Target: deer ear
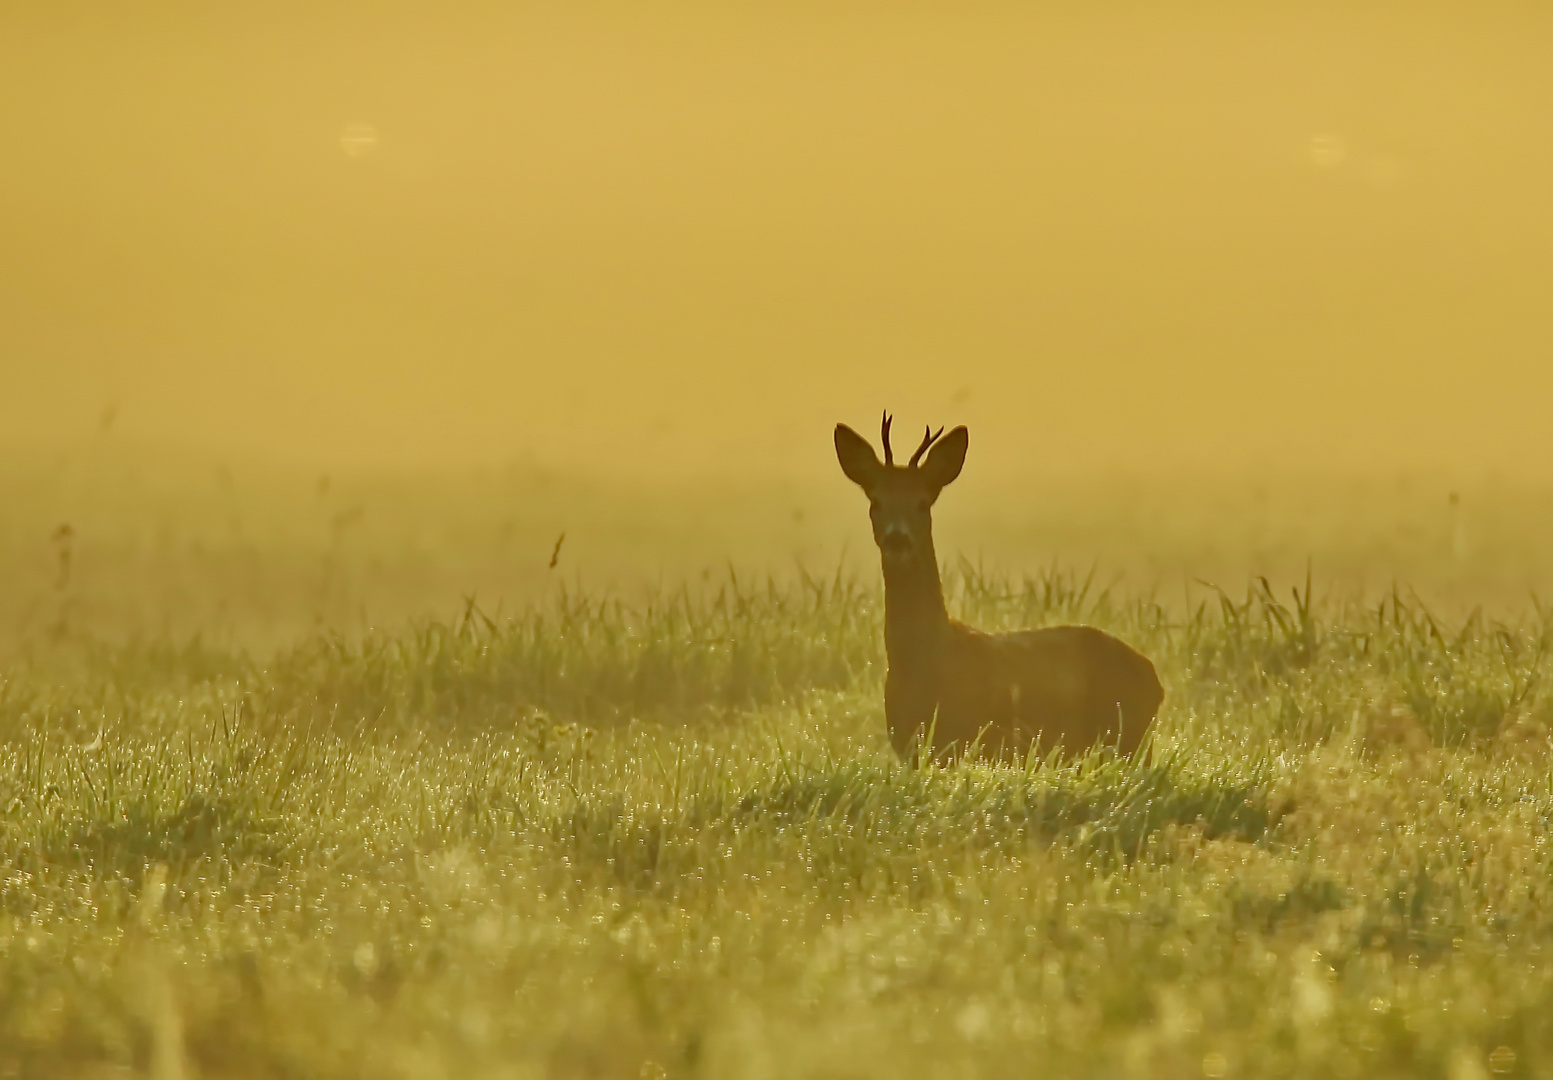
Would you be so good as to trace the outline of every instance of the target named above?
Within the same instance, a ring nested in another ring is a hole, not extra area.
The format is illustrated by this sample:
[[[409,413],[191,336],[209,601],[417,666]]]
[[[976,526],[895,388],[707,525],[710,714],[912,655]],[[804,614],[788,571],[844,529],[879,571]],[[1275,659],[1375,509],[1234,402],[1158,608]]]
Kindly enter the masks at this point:
[[[968,430],[960,425],[932,445],[919,469],[922,478],[940,490],[960,475],[968,448]]]
[[[870,489],[884,467],[871,446],[864,438],[844,424],[837,424],[834,434],[836,453],[842,469],[846,476],[866,491]]]

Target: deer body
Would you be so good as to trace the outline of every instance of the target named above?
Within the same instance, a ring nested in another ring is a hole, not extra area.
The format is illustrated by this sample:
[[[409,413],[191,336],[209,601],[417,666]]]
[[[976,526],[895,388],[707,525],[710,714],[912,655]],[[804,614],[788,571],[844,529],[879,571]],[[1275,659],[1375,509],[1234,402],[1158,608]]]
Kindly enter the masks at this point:
[[[931,506],[944,486],[959,474],[969,442],[965,428],[957,428],[941,441],[929,433],[907,467],[893,465],[887,417],[883,427],[886,461],[881,464],[864,438],[840,424],[834,439],[843,470],[869,494],[875,538],[880,548],[885,582],[887,673],[885,691],[886,721],[892,746],[904,757],[930,737],[932,756],[943,761],[976,745],[997,757],[1021,757],[1035,744],[1077,755],[1099,742],[1129,754],[1136,749],[1163,700],[1163,690],[1150,661],[1117,638],[1089,626],[1060,626],[995,634],[980,631],[948,618],[931,533]]]

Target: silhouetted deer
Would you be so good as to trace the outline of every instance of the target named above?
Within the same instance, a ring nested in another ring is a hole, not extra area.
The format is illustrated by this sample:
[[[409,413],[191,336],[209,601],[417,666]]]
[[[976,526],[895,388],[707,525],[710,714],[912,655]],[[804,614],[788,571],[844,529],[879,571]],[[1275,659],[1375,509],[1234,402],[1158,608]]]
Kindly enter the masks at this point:
[[[968,432],[962,425],[943,437],[929,430],[906,466],[895,465],[890,444],[890,416],[882,420],[883,464],[863,436],[838,423],[833,439],[843,472],[868,494],[874,538],[881,552],[885,588],[887,672],[885,690],[886,721],[892,745],[904,758],[930,733],[933,757],[944,761],[977,744],[988,753],[1005,758],[1024,755],[1035,742],[1047,750],[1060,744],[1067,755],[1082,753],[1099,741],[1130,754],[1138,745],[1164,698],[1152,662],[1118,639],[1090,626],[1068,625],[989,635],[948,618],[932,537],[931,510],[942,489],[960,474],[968,447]]]

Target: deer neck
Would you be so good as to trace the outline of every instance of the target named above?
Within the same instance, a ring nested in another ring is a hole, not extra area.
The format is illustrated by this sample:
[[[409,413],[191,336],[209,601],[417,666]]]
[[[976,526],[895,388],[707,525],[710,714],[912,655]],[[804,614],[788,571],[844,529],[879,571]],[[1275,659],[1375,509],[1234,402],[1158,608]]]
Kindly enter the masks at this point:
[[[893,564],[886,560],[883,565],[885,589],[885,639],[887,660],[891,670],[905,675],[918,668],[925,674],[930,668],[928,661],[939,652],[949,624],[935,552],[930,540],[919,558],[904,564]]]

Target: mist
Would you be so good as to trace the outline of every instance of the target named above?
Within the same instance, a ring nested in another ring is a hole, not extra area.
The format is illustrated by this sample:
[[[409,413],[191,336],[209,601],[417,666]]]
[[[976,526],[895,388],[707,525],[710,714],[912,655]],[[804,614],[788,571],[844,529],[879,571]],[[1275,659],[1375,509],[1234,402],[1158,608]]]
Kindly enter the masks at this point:
[[[527,460],[588,470],[677,474],[830,471],[829,426],[840,419],[868,431],[884,406],[915,424],[969,423],[976,470],[1469,470],[1541,474],[1553,443],[1542,417],[1553,337],[1553,68],[1546,63],[1553,13],[1534,5],[1174,6],[1168,14],[1139,5],[488,5],[403,4],[236,8],[9,5],[0,20],[0,370],[0,428],[11,445],[96,436],[328,466],[437,467]]]

